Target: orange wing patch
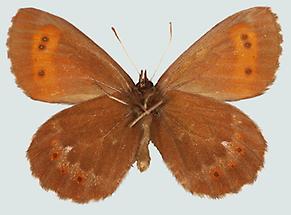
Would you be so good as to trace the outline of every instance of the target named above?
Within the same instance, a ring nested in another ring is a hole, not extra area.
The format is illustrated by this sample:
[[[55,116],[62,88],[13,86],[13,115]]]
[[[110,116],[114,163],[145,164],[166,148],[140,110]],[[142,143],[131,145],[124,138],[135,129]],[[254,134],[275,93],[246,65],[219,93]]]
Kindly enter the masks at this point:
[[[70,23],[58,17],[40,10],[29,8],[20,9],[12,21],[12,25],[8,33],[9,37],[7,41],[8,51],[8,55],[12,63],[12,70],[15,75],[17,84],[23,89],[25,93],[33,99],[48,102],[74,104],[104,95],[104,91],[97,83],[104,83],[103,87],[107,85],[111,87],[106,91],[109,93],[116,91],[129,92],[134,85],[133,81],[117,63],[101,48]]]
[[[246,24],[237,24],[230,29],[229,34],[230,39],[233,41],[235,51],[234,52],[236,58],[236,62],[235,67],[233,73],[236,78],[237,76],[239,83],[245,82],[243,83],[250,84],[255,81],[260,77],[257,73],[258,46],[257,37],[255,32],[252,27]],[[239,88],[238,91],[247,91],[246,94],[249,94],[251,89],[245,88],[242,89],[239,84]]]
[[[251,80],[255,78],[256,72],[256,68],[258,53],[258,49],[257,38],[256,34],[248,25],[244,24],[240,24],[236,25],[230,29],[230,36],[235,45],[235,52],[237,55],[237,67],[235,71],[240,77],[242,74],[247,76],[249,78],[246,80]]]
[[[53,61],[54,53],[57,49],[60,37],[60,30],[52,25],[46,25],[40,29],[37,33],[33,35],[32,50],[32,60],[33,64],[32,69],[34,80],[41,90],[39,93],[43,96],[47,95],[51,92],[55,91],[57,86],[58,86],[57,82],[57,78],[56,71]]]
[[[157,87],[165,94],[169,91],[174,90],[178,90],[194,94],[199,94],[221,100],[233,101],[257,96],[265,92],[269,85],[273,82],[279,63],[278,59],[281,53],[281,47],[282,37],[280,33],[280,27],[277,21],[277,17],[269,8],[263,7],[256,7],[239,12],[225,19],[213,28],[190,47],[172,64],[162,76],[158,82]]]

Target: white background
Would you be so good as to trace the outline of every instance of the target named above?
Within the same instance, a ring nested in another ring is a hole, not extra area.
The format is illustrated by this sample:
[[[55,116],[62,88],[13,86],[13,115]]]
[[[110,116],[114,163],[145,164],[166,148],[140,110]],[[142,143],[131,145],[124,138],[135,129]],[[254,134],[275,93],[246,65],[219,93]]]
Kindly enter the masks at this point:
[[[173,1],[130,1],[126,0],[118,1],[109,0],[99,1],[72,0],[54,1],[45,0],[33,1],[19,1],[11,0],[1,2],[0,15],[0,53],[1,61],[0,66],[1,110],[0,123],[1,129],[0,162],[1,166],[0,177],[0,214],[124,214],[229,214],[291,214],[290,205],[291,160],[290,117],[291,104],[290,99],[291,49],[290,45],[291,25],[290,5],[289,1],[229,1],[225,0],[213,1],[208,0],[192,1],[177,0]],[[268,151],[266,155],[265,167],[259,174],[257,181],[252,185],[244,186],[241,192],[218,200],[199,197],[186,192],[176,181],[164,164],[157,150],[152,145],[151,150],[152,162],[149,170],[144,173],[140,174],[136,168],[132,168],[122,184],[112,196],[103,201],[81,205],[67,201],[61,200],[52,192],[46,192],[39,185],[37,180],[31,176],[28,163],[25,156],[33,134],[39,126],[55,113],[61,110],[67,106],[44,103],[31,100],[16,86],[13,76],[10,72],[10,63],[7,57],[6,39],[11,18],[20,7],[35,7],[52,13],[64,18],[76,26],[102,47],[137,81],[137,77],[133,67],[129,64],[110,28],[113,24],[116,27],[130,54],[140,69],[146,68],[151,75],[157,64],[160,56],[168,41],[168,22],[173,21],[173,43],[156,77],[157,79],[169,65],[190,45],[217,23],[228,16],[236,12],[254,6],[271,6],[278,16],[281,24],[284,40],[280,68],[275,82],[269,91],[262,96],[234,103],[251,117],[260,127],[268,143]]]

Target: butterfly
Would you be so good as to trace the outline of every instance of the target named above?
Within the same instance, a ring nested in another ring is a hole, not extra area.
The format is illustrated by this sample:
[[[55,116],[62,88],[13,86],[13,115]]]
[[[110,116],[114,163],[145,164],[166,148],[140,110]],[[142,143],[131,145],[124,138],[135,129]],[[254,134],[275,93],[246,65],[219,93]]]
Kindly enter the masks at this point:
[[[20,9],[12,21],[8,41],[8,55],[12,63],[12,69],[19,87],[32,99],[52,103],[74,104],[53,116],[38,129],[27,152],[27,157],[30,163],[32,174],[39,179],[41,185],[44,189],[55,191],[60,198],[82,203],[106,198],[114,192],[131,167],[135,162],[142,173],[150,164],[148,145],[152,142],[160,153],[167,166],[180,184],[191,193],[218,199],[229,193],[237,193],[243,185],[253,183],[264,163],[264,156],[267,145],[257,125],[246,114],[224,101],[236,101],[257,96],[263,93],[274,80],[279,61],[282,38],[276,15],[267,7],[255,7],[238,12],[218,24],[191,46],[168,68],[155,85],[148,79],[145,71],[141,71],[139,81],[136,85],[125,71],[101,48],[75,27],[63,19],[43,11],[32,8]]]

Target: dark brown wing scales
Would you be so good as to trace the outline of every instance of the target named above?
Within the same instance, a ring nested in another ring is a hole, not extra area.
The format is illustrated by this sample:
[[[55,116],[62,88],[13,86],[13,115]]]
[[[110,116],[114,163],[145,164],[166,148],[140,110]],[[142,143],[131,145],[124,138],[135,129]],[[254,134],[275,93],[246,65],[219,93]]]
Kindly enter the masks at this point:
[[[164,160],[177,179],[188,191],[202,195],[206,195],[215,198],[220,197],[228,193],[238,192],[244,184],[251,183],[256,179],[257,173],[263,166],[264,158],[264,153],[266,149],[265,141],[256,125],[245,115],[237,109],[228,104],[224,104],[213,99],[197,95],[193,95],[177,91],[172,91],[168,93],[168,102],[160,111],[160,115],[153,120],[152,135],[153,142],[160,152]]]
[[[107,97],[101,97],[96,99],[85,102],[63,111],[55,115],[42,126],[35,135],[27,153],[33,175],[39,178],[41,184],[45,189],[54,190],[62,198],[68,198],[80,203],[84,203],[93,200],[102,199],[113,193],[134,161],[137,148],[142,134],[141,129],[137,126],[130,128],[129,125],[132,120],[128,107]]]

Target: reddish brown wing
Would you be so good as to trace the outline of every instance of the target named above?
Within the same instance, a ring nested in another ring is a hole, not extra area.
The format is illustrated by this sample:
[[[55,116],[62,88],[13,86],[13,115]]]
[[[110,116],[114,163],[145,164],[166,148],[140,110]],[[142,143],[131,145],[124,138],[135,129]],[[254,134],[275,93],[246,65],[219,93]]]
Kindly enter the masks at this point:
[[[172,91],[167,94],[167,101],[160,111],[160,115],[153,119],[152,134],[152,139],[155,145],[158,149],[167,165],[177,179],[184,187],[188,191],[201,195],[205,195],[215,198],[220,197],[228,193],[238,192],[244,184],[251,183],[256,179],[257,173],[263,166],[264,158],[264,153],[266,149],[265,141],[257,126],[247,116],[237,109],[229,104],[225,104],[213,99],[199,95],[194,95],[178,91]]]
[[[59,113],[54,116],[43,125],[39,129],[35,135],[27,153],[33,175],[38,177],[43,188],[55,191],[60,197],[64,199],[68,198],[80,203],[84,203],[93,200],[102,199],[113,193],[135,160],[135,156],[142,133],[138,125],[130,129],[129,125],[133,119],[127,106],[103,96],[74,106]]]
[[[13,24],[9,31],[9,38],[7,44],[9,48],[8,55],[12,62],[12,70],[15,75],[18,85],[24,90],[26,94],[34,99],[50,102],[73,103],[78,103],[104,94],[100,87],[100,82],[102,82],[101,87],[105,88],[108,92],[112,92],[113,90],[126,92],[130,90],[134,85],[131,79],[115,61],[102,49],[93,42],[75,27],[66,21],[58,17],[43,11],[31,8],[19,9],[17,15],[12,19]]]
[[[282,40],[280,33],[280,27],[276,20],[276,16],[271,12],[270,8],[262,7],[257,7],[239,12],[227,18],[212,29],[180,56],[168,69],[159,80],[157,86],[164,94],[169,91],[174,89],[195,94],[199,94],[215,98],[221,100],[237,100],[255,96],[263,93],[269,85],[273,82],[278,65],[278,59],[281,52],[280,44]]]

